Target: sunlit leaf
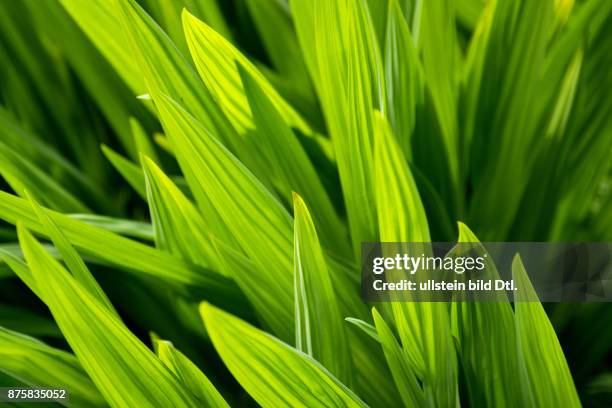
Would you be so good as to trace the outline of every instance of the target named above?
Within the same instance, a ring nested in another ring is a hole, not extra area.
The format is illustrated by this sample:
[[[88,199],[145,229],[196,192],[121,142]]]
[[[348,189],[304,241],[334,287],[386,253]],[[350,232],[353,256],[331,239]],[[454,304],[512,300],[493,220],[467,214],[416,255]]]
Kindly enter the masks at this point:
[[[200,308],[203,319],[214,345],[226,365],[241,384],[260,405],[268,407],[287,405],[299,407],[323,406],[334,407],[357,407],[365,405],[357,396],[330,374],[318,363],[310,357],[291,347],[270,335],[257,329],[241,320],[208,304],[202,304]]]

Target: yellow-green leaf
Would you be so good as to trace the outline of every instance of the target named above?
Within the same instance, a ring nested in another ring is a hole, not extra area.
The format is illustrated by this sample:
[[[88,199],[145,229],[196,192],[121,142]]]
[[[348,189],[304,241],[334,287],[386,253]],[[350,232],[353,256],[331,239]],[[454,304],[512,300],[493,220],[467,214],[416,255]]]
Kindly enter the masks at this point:
[[[207,267],[214,267],[219,270],[217,257],[209,233],[209,229],[195,206],[149,157],[143,156],[141,161],[143,166],[152,222],[155,233],[156,246],[192,263]]]
[[[295,407],[362,407],[366,406],[357,396],[311,357],[293,348],[267,333],[260,331],[247,323],[204,302],[200,307],[202,317],[216,349],[233,375],[257,402],[264,407],[290,406]]]
[[[517,349],[519,358],[523,361],[530,378],[528,386],[536,406],[551,406],[580,407],[581,405],[569,368],[553,327],[541,304],[533,299],[537,299],[537,295],[532,286],[521,260],[517,254],[513,261],[512,268],[513,278],[517,288],[515,302]]]
[[[251,114],[237,68],[238,64],[242,66],[258,84],[288,124],[297,128],[306,134],[311,133],[308,126],[296,111],[286,102],[282,98],[255,66],[245,57],[228,41],[207,25],[185,10],[183,16],[183,23],[188,45],[196,67],[203,81],[216,102],[220,105],[236,130],[243,135],[247,129],[254,128]]]
[[[156,351],[159,357],[166,365],[176,375],[186,388],[192,392],[199,400],[203,405],[213,408],[229,408],[228,404],[210,381],[198,367],[182,353],[174,347],[172,343],[167,341],[156,341]]]
[[[35,339],[7,329],[0,327],[0,371],[5,373],[31,387],[60,388],[66,389],[69,395],[69,399],[65,405],[69,407],[103,407],[107,405],[105,401],[75,356],[65,351],[47,345]]]
[[[135,406],[145,407],[166,406],[198,407],[195,399],[184,389],[156,356],[140,342],[114,314],[110,313],[106,307],[67,272],[56,260],[52,258],[25,228],[19,223],[18,230],[20,241],[24,255],[42,295],[54,318],[83,367],[109,404],[114,407]],[[148,376],[142,376],[141,372],[146,372]]]
[[[296,348],[313,357],[340,379],[350,384],[351,372],[351,363],[347,338],[342,317],[335,292],[313,222],[302,198],[294,193],[294,275],[295,297]]]

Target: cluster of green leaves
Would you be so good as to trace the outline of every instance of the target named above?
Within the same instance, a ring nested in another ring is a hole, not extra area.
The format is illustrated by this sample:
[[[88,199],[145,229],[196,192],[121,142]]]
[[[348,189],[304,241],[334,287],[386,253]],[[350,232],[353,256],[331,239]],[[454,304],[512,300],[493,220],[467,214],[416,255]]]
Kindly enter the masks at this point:
[[[359,243],[396,240],[405,242],[502,240],[612,240],[612,114],[612,2],[605,0],[316,0],[251,0],[227,2],[212,0],[0,0],[0,176],[0,297],[0,384],[69,388],[71,406],[329,406],[580,406],[581,402],[555,329],[542,305],[536,302],[457,303],[390,303],[368,308],[359,297]],[[611,351],[612,334],[604,306],[554,309],[557,326],[583,325],[573,343],[591,348],[578,369],[587,380]],[[581,391],[581,399],[610,394],[609,373]],[[526,273],[518,257],[513,264],[514,279],[534,298]],[[594,340],[589,325],[599,329]]]

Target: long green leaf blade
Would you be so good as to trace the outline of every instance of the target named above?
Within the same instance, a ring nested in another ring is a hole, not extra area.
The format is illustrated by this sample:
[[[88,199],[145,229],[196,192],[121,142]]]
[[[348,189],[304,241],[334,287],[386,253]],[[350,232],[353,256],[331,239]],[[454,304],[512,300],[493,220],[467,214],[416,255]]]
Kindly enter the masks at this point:
[[[332,372],[335,376],[344,381],[350,383],[351,366],[347,338],[340,310],[326,263],[320,246],[315,228],[305,203],[299,195],[294,194],[294,276],[295,296],[296,348],[310,355]]]
[[[219,299],[239,301],[240,296],[235,285],[226,278],[202,268],[198,268],[170,255],[140,243],[93,226],[61,214],[46,209],[71,244],[88,254],[130,272],[140,273],[161,279],[173,284],[178,287],[184,286],[198,288],[208,288],[207,295],[216,296],[222,294]],[[45,230],[29,204],[24,200],[0,191],[0,218],[12,223],[23,222],[24,226],[44,235]]]
[[[512,405],[511,401],[515,400],[526,406],[532,401],[528,391],[523,388],[526,373],[522,370],[517,353],[514,316],[512,308],[504,292],[499,298],[488,302],[478,302],[478,293],[473,294],[477,297],[474,302],[457,301],[452,304],[455,330],[458,342],[459,354],[467,381],[470,403],[475,406],[482,405],[503,407]],[[459,241],[461,250],[486,255],[486,250],[472,231],[464,223],[459,223]],[[485,270],[482,278],[499,279],[496,267],[489,256],[485,256]],[[482,376],[485,371],[491,375]],[[461,252],[453,255],[462,256]]]
[[[240,75],[257,132],[257,141],[256,145],[261,151],[272,170],[272,182],[279,192],[289,202],[294,191],[301,195],[309,202],[314,214],[315,221],[322,231],[322,238],[329,247],[337,247],[343,255],[348,253],[347,237],[343,234],[344,228],[326,192],[312,163],[295,135],[285,122],[255,78],[243,67],[238,66]]]
[[[242,134],[248,129],[253,127],[252,118],[239,75],[237,65],[242,66],[258,84],[288,124],[297,128],[307,134],[311,132],[308,126],[296,111],[286,102],[282,98],[253,64],[245,57],[229,42],[207,25],[186,11],[183,14],[183,23],[186,37],[192,57],[200,75],[216,102],[220,104],[234,127]]]
[[[169,341],[157,341],[157,353],[161,361],[163,361],[170,370],[175,373],[184,385],[188,389],[198,398],[201,403],[208,407],[215,408],[229,408],[229,406],[214,386],[201,370],[182,353],[178,350]]]
[[[18,231],[23,252],[45,301],[62,331],[81,363],[108,403],[115,407],[132,406],[198,406],[151,351],[146,348],[118,319],[87,290],[82,287],[56,260],[51,257],[26,229],[19,223]],[[142,376],[141,372],[146,372],[148,376]]]
[[[423,392],[418,382],[414,370],[408,362],[407,358],[394,336],[392,331],[377,310],[374,307],[372,311],[376,329],[377,336],[383,348],[387,362],[391,370],[396,385],[401,396],[403,402],[406,407],[419,407],[425,405],[425,400]]]
[[[216,140],[191,116],[175,102],[163,95],[157,103],[164,126],[173,143],[179,162],[191,186],[196,199],[209,201],[222,220],[224,226],[228,231],[230,242],[223,236],[215,237],[236,251],[245,253],[258,270],[258,277],[265,286],[279,288],[277,296],[286,303],[281,306],[293,311],[293,301],[287,295],[293,293],[292,266],[292,256],[293,242],[291,217],[277,200],[235,157]],[[287,341],[294,336],[293,317],[283,325],[287,329],[277,335]],[[261,296],[269,296],[262,292]]]
[[[356,254],[360,243],[375,240],[377,229],[376,216],[370,203],[374,201],[372,168],[374,123],[373,112],[375,108],[385,112],[384,85],[382,61],[376,37],[367,6],[364,1],[348,2],[341,0],[294,0],[291,7],[301,11],[293,15],[304,48],[311,75],[315,80],[315,87],[320,99],[337,160],[349,222],[353,249]],[[313,42],[305,45],[305,38]]]
[[[224,362],[240,383],[261,406],[266,407],[291,406],[298,407],[361,407],[366,406],[361,400],[313,359],[266,333],[259,330],[239,319],[204,302],[200,307],[202,317],[216,349],[220,354]]]
[[[59,252],[65,264],[76,280],[81,285],[99,302],[112,314],[116,317],[119,317],[109,299],[95,280],[82,259],[58,228],[49,215],[43,208],[30,197],[30,203],[33,209],[44,229],[46,234],[51,240]]]
[[[102,407],[107,405],[99,392],[88,376],[75,356],[65,351],[47,345],[33,338],[0,327],[0,371],[5,373],[31,387],[65,388],[69,394],[68,407]]]
[[[217,267],[218,261],[209,233],[209,229],[194,204],[189,201],[175,184],[163,172],[152,160],[143,155],[142,160],[147,190],[148,201],[150,206],[152,223],[155,231],[156,246],[192,263],[207,267]]]
[[[518,289],[515,293],[516,299],[515,307],[517,346],[519,357],[523,360],[530,377],[529,387],[536,405],[543,406],[558,406],[577,407],[581,406],[572,377],[556,334],[540,302],[532,301],[537,297],[520,258],[517,254],[513,261],[512,268],[513,278]]]
[[[411,361],[414,371],[422,377],[427,398],[443,406],[454,406],[456,397],[456,365],[452,354],[454,350],[450,331],[448,311],[446,305],[436,302],[395,302],[391,305],[403,347]],[[430,239],[425,213],[413,177],[387,121],[377,114],[375,166],[377,208],[381,241],[428,243]]]

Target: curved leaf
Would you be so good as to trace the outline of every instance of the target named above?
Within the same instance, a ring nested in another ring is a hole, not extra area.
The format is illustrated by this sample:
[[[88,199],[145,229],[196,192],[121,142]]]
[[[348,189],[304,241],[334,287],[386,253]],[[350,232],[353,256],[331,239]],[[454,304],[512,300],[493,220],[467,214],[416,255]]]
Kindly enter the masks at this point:
[[[318,239],[312,219],[304,202],[299,195],[294,194],[294,277],[295,299],[296,339],[296,348],[313,357],[340,379],[346,381],[350,378],[351,366],[348,343],[343,321],[332,282]]]
[[[216,349],[231,372],[252,397],[263,407],[291,406],[296,407],[366,407],[361,400],[313,359],[270,335],[255,328],[239,319],[204,302],[200,307],[202,317]]]
[[[23,252],[42,296],[67,340],[80,362],[109,404],[116,407],[133,406],[174,406],[197,407],[196,403],[151,351],[146,348],[127,327],[64,269],[56,260],[52,258],[22,225],[18,223],[18,231]],[[141,372],[146,372],[148,376],[142,376]]]

